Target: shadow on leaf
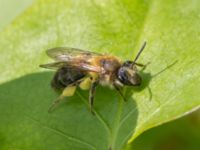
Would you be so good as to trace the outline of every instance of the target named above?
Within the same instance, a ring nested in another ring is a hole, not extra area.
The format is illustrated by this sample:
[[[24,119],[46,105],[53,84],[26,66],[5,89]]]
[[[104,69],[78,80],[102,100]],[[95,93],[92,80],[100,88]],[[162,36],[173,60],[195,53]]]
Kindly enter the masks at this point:
[[[128,102],[124,102],[115,90],[112,90],[106,87],[98,87],[95,97],[94,108],[96,112],[95,116],[90,113],[88,106],[88,91],[82,91],[78,89],[75,95],[66,99],[65,102],[60,105],[52,113],[48,113],[47,111],[51,103],[59,95],[51,89],[49,84],[53,74],[49,72],[37,73],[27,75],[0,85],[0,113],[1,117],[0,128],[0,134],[1,140],[0,147],[7,148],[11,145],[16,148],[22,148],[34,149],[38,148],[43,149],[51,149],[53,150],[58,148],[77,149],[107,149],[111,148],[114,150],[120,149],[128,140],[136,127],[138,112],[136,104],[132,97],[128,97]]]

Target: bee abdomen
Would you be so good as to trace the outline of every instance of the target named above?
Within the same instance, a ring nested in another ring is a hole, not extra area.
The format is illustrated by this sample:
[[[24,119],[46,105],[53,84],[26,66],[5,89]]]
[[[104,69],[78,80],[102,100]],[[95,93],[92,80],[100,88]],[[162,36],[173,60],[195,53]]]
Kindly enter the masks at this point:
[[[63,67],[59,69],[58,69],[53,78],[51,82],[51,86],[55,89],[58,90],[63,89],[69,85],[73,83],[74,83],[82,78],[86,75],[84,72],[77,69],[71,68]]]

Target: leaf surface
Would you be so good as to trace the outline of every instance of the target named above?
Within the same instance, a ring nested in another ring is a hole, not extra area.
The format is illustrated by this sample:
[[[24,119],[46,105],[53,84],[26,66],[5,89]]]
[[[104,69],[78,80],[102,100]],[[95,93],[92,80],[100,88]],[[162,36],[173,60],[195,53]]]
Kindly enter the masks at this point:
[[[199,51],[200,43],[200,2],[197,0],[190,1],[186,0],[169,0],[165,1],[159,0],[155,1],[137,0],[84,0],[62,0],[58,1],[48,0],[40,0],[36,2],[11,24],[4,29],[0,34],[0,69],[1,74],[0,83],[0,114],[1,118],[0,125],[0,148],[4,150],[11,149],[53,149],[66,149],[81,150],[85,149],[98,150],[120,150],[126,143],[131,141],[144,131],[148,129],[186,114],[198,108],[200,104],[200,77],[200,55]],[[52,113],[47,112],[48,108],[52,102],[58,95],[51,89],[49,84],[54,72],[47,72],[37,66],[42,63],[53,62],[45,54],[45,49],[61,46],[73,47],[88,50],[115,55],[119,57],[123,60],[133,60],[144,41],[147,41],[147,47],[140,57],[138,62],[148,64],[145,70],[139,69],[144,83],[139,87],[131,88],[129,87],[124,89],[124,93],[129,102],[124,102],[116,92],[106,87],[98,87],[97,90],[94,107],[96,115],[94,116],[89,112],[88,105],[88,92],[84,91],[78,90],[74,96],[69,98],[63,103]]]

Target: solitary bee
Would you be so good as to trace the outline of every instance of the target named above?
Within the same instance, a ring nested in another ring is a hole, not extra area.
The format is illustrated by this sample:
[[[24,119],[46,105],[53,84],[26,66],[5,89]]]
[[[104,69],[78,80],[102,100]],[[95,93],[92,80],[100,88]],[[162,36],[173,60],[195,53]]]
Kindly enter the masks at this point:
[[[48,111],[52,111],[56,105],[66,97],[72,96],[78,86],[84,90],[89,90],[89,102],[90,110],[92,113],[93,106],[94,96],[97,85],[101,84],[102,85],[107,85],[112,87],[118,91],[120,95],[125,101],[125,98],[122,93],[121,89],[124,85],[129,86],[138,86],[141,84],[142,80],[138,73],[137,66],[143,67],[144,65],[140,64],[136,62],[146,45],[146,41],[144,43],[133,61],[128,60],[123,62],[117,57],[88,51],[86,51],[74,48],[64,47],[59,47],[50,49],[46,51],[48,56],[54,59],[57,61],[53,63],[40,65],[40,67],[51,69],[55,69],[57,70],[51,82],[51,86],[56,90],[62,90],[61,94],[53,103],[50,107]]]

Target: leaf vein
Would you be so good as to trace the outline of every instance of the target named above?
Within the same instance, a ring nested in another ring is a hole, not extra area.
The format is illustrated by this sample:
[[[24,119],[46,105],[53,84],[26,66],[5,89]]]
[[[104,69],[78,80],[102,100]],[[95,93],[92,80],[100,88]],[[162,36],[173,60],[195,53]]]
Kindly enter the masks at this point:
[[[111,133],[111,130],[109,126],[99,113],[93,108],[93,110],[95,113],[98,119],[102,124],[110,136]],[[88,107],[89,107],[86,99],[78,92],[77,93],[77,94]]]
[[[27,115],[26,116],[27,118],[32,121],[36,123],[44,128],[45,128],[59,135],[64,137],[69,140],[73,141],[77,143],[79,143],[83,145],[85,145],[89,147],[94,150],[97,150],[97,148],[96,148],[92,145],[91,144],[86,142],[81,139],[79,139],[76,137],[71,136],[59,130],[48,126],[33,118]]]

